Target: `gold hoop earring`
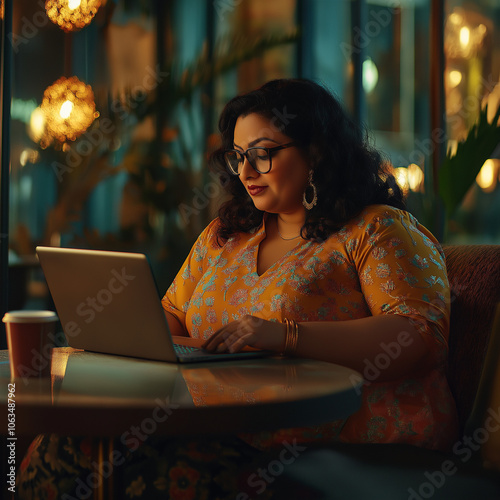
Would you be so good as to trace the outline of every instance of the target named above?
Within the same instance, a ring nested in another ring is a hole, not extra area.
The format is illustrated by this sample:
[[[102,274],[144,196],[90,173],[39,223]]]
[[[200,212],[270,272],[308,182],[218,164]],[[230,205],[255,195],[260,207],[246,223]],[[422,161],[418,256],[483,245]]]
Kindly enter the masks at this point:
[[[308,210],[311,210],[317,203],[317,190],[315,184],[312,182],[313,172],[311,169],[309,172],[308,183],[308,185],[305,190],[303,194],[303,198],[302,202],[304,207]],[[313,198],[310,203],[309,201],[308,203],[306,196],[306,192],[308,188],[311,188],[313,193]]]

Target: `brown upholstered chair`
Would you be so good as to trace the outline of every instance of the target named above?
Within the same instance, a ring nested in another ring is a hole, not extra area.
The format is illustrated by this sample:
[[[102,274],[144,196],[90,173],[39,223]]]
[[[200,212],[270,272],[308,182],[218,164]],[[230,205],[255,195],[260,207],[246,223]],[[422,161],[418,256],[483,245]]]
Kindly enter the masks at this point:
[[[500,245],[458,245],[443,247],[451,291],[451,321],[450,326],[448,379],[455,398],[462,432],[471,412],[479,383],[484,359],[488,344],[496,305],[500,300]]]
[[[469,500],[477,498],[484,500],[500,500],[500,472],[485,470],[480,463],[480,453],[472,454],[467,460],[452,453],[445,453],[404,445],[341,445],[308,450],[286,469],[282,477],[278,478],[280,491],[290,499],[305,498],[319,500],[361,500],[377,498],[388,500],[431,498],[435,500]],[[458,245],[444,246],[448,275],[452,292],[448,376],[451,388],[456,400],[461,431],[457,442],[461,440],[474,405],[490,336],[496,307],[500,300],[500,245]],[[448,475],[443,472],[446,463],[449,469],[451,463],[457,472]]]

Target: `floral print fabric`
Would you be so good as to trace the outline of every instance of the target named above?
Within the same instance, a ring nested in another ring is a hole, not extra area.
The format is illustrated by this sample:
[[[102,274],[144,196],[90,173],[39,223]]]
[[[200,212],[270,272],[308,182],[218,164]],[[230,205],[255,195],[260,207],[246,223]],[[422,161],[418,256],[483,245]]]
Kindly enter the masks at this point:
[[[251,233],[238,233],[219,247],[216,234],[218,219],[214,220],[200,236],[162,301],[164,309],[173,314],[184,324],[192,338],[207,338],[222,326],[248,313],[272,321],[281,321],[286,317],[298,321],[340,321],[384,314],[398,314],[410,318],[428,345],[429,354],[419,367],[404,379],[378,383],[376,370],[383,370],[371,360],[372,372],[366,371],[360,410],[345,421],[335,422],[312,429],[297,429],[244,436],[247,441],[260,448],[265,448],[293,437],[303,441],[388,442],[404,442],[432,448],[447,449],[456,438],[456,409],[445,376],[450,298],[444,258],[440,246],[432,234],[407,212],[384,205],[373,205],[324,242],[302,241],[261,275],[257,274],[257,257],[260,243],[266,236],[265,220],[259,228]],[[412,348],[401,343],[401,348]]]
[[[236,438],[214,439],[200,439],[196,442],[188,439],[172,439],[151,437],[134,451],[122,449],[113,451],[120,459],[113,468],[107,466],[99,473],[97,458],[92,449],[97,447],[97,438],[67,437],[52,434],[38,436],[33,442],[21,465],[17,485],[17,498],[25,500],[44,500],[93,498],[103,483],[111,483],[113,490],[112,498],[123,499],[220,500],[234,500],[239,493],[245,498],[253,498],[250,479],[252,473],[271,459]],[[258,498],[264,500],[272,497],[272,484],[266,484],[259,492]]]

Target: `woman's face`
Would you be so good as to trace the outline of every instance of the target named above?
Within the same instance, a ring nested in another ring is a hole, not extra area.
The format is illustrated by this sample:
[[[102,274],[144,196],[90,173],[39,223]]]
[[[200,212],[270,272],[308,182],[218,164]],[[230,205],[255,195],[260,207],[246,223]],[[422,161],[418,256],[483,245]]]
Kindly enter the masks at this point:
[[[294,146],[271,153],[273,166],[268,173],[262,174],[255,171],[246,158],[241,168],[239,178],[252,199],[257,209],[270,213],[285,214],[290,214],[305,210],[302,204],[302,197],[308,181],[308,165],[303,154]],[[249,148],[257,146],[271,148],[293,142],[290,138],[279,131],[272,121],[257,114],[253,113],[238,118],[234,130],[234,149],[244,152]]]

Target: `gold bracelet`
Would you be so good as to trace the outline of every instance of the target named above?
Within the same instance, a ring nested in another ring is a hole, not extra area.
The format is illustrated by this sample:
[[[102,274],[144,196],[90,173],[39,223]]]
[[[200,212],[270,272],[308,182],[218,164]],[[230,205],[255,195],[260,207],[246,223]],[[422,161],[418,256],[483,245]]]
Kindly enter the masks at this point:
[[[292,334],[290,343],[289,348],[287,352],[288,355],[292,355],[296,352],[298,340],[298,324],[293,320],[291,320],[292,328]]]
[[[298,324],[293,320],[289,320],[288,318],[284,318],[282,322],[286,324],[286,333],[284,351],[280,354],[287,356],[293,355],[297,349],[298,339]]]
[[[285,343],[283,351],[280,354],[283,356],[285,356],[287,351],[290,340],[290,326],[288,318],[284,318],[281,323],[285,323],[286,327],[285,339]]]

